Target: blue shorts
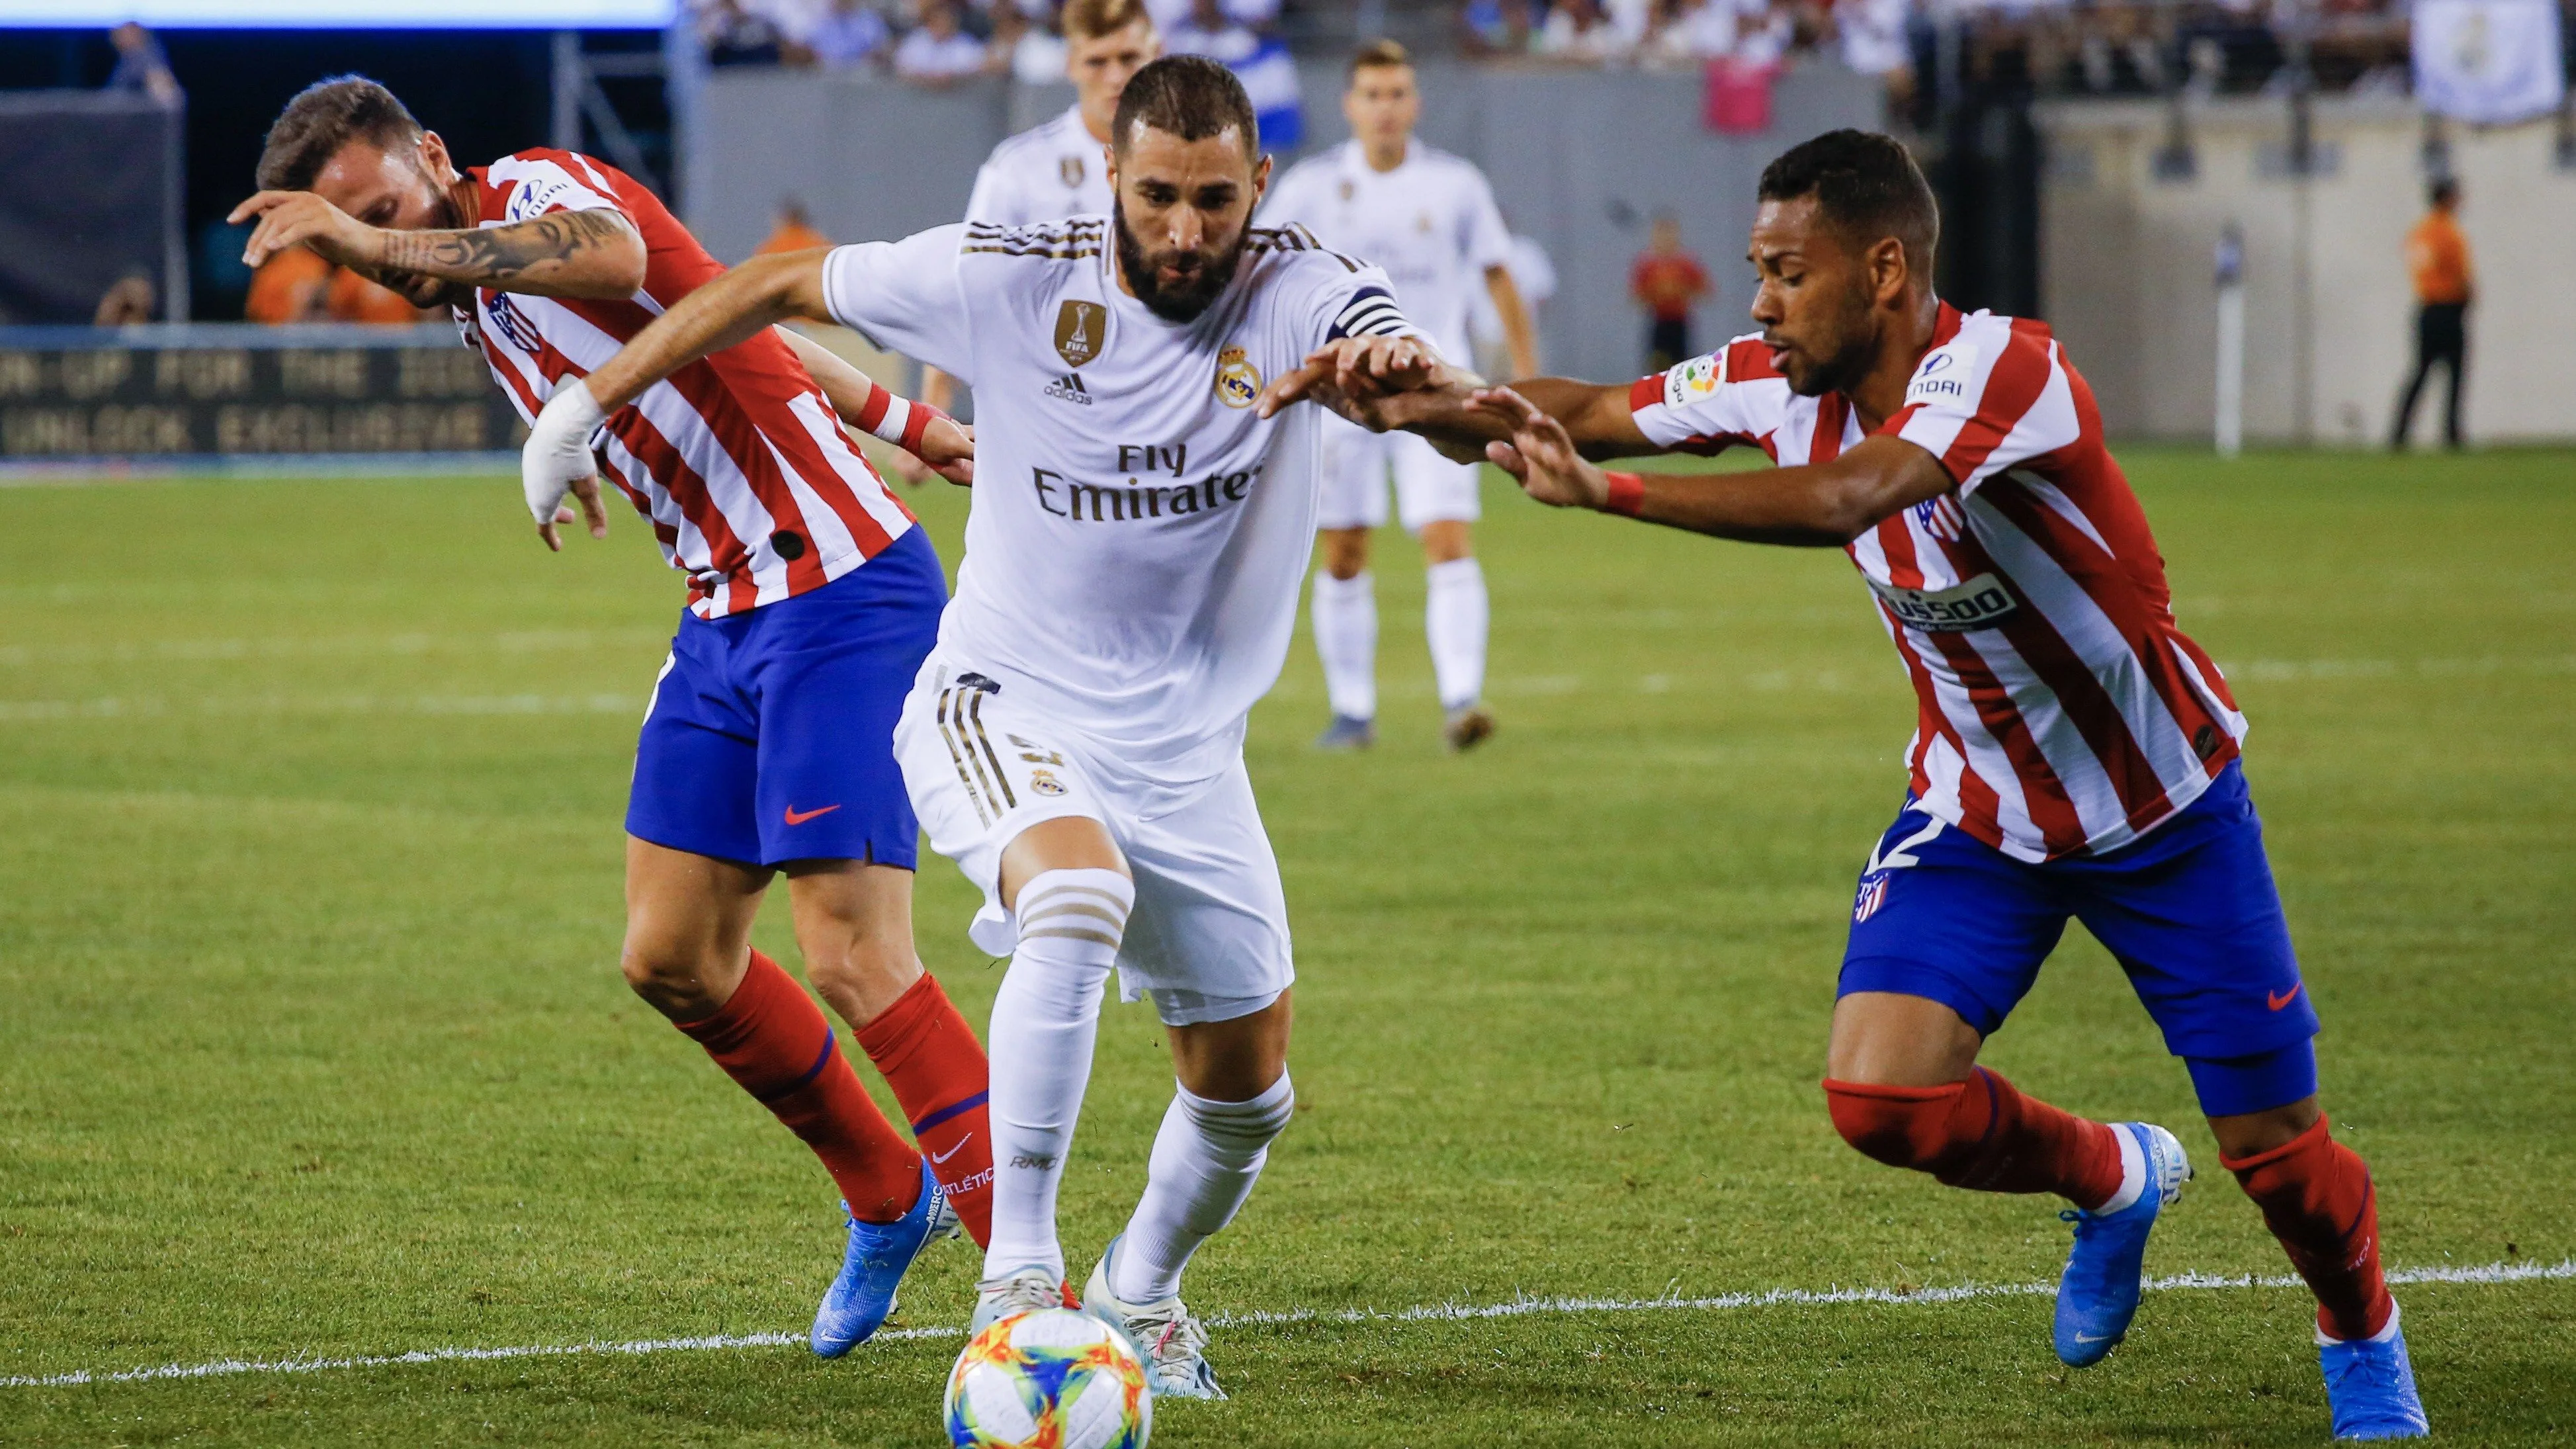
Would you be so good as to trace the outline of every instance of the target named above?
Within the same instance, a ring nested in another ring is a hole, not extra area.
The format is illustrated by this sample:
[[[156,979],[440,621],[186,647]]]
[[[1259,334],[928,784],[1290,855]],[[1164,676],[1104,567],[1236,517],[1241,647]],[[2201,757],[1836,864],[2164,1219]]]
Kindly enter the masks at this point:
[[[2033,983],[2071,918],[2079,920],[2118,960],[2174,1055],[2187,1059],[2205,1112],[2214,1117],[2266,1110],[2315,1093],[2312,1038],[2320,1026],[2301,980],[2254,809],[2239,766],[2231,762],[2195,803],[2138,841],[2108,854],[2032,864],[2016,860],[1907,804],[1880,842],[1860,880],[1838,992],[1894,992],[1942,1001],[1984,1036],[1996,1031]]]
[[[671,849],[763,867],[807,859],[854,859],[911,869],[917,862],[918,825],[890,744],[900,707],[935,640],[947,593],[939,558],[921,528],[915,527],[870,561],[818,589],[713,621],[684,613],[640,734],[626,825],[629,835]]]

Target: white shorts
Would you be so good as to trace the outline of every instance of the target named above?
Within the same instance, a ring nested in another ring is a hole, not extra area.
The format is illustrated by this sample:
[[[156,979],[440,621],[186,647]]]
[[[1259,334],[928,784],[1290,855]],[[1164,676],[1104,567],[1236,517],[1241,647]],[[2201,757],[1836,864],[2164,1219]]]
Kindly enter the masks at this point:
[[[1129,863],[1137,897],[1118,957],[1121,999],[1132,1002],[1150,994],[1164,1023],[1178,1025],[1234,1019],[1269,1006],[1294,980],[1291,940],[1279,871],[1241,759],[1205,783],[1182,791],[1117,770],[1113,750],[1022,705],[990,682],[960,684],[961,671],[932,655],[905,701],[893,742],[911,800],[934,850],[951,859],[985,896],[968,934],[980,950],[1006,956],[1016,945],[1016,922],[1000,902],[998,876],[1002,852],[1023,830],[1049,819],[1078,816],[1103,824]]]
[[[1472,521],[1480,517],[1478,466],[1446,459],[1426,440],[1408,431],[1374,433],[1329,413],[1322,420],[1322,485],[1317,527],[1328,530],[1382,526],[1387,521],[1386,480],[1393,474],[1399,520],[1407,531],[1418,532],[1429,522]]]

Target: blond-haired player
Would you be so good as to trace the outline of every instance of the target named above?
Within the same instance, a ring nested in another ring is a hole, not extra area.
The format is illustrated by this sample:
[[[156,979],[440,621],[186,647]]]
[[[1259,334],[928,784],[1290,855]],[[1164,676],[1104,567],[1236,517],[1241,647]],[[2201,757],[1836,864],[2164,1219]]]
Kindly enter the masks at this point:
[[[1067,44],[1066,74],[1076,90],[1076,103],[1050,120],[999,142],[978,172],[963,220],[1003,226],[1019,226],[1080,216],[1107,216],[1112,201],[1107,154],[1113,118],[1127,82],[1136,71],[1162,53],[1162,42],[1143,0],[1067,0],[1060,19]],[[947,375],[925,364],[921,398],[944,412],[955,405],[955,388]],[[897,460],[908,482],[922,482],[930,473],[904,457]]]

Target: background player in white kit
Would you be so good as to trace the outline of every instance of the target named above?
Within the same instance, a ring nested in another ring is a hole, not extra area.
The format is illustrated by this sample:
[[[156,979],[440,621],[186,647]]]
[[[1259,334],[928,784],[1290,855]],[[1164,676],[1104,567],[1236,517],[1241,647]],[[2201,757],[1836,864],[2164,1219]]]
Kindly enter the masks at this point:
[[[1410,317],[1445,355],[1465,366],[1473,356],[1468,333],[1475,289],[1485,290],[1500,318],[1514,376],[1533,376],[1538,365],[1528,313],[1508,268],[1514,244],[1485,178],[1472,163],[1413,139],[1421,100],[1408,54],[1399,43],[1381,39],[1362,48],[1351,62],[1344,108],[1353,139],[1290,167],[1264,205],[1264,222],[1304,225],[1329,247],[1382,266],[1401,289]],[[1400,523],[1421,540],[1426,562],[1425,629],[1450,747],[1465,750],[1491,733],[1492,721],[1481,705],[1489,623],[1488,589],[1472,549],[1470,525],[1479,515],[1477,464],[1451,461],[1411,432],[1374,433],[1329,415],[1324,422],[1323,573],[1314,581],[1312,620],[1333,717],[1318,746],[1359,749],[1374,742],[1377,611],[1368,561],[1371,530],[1386,523],[1387,477],[1392,471]]]
[[[1283,890],[1240,754],[1248,712],[1284,662],[1315,523],[1317,410],[1258,407],[1264,385],[1328,346],[1369,374],[1459,380],[1413,338],[1382,272],[1324,249],[1302,231],[1248,227],[1268,170],[1244,88],[1217,62],[1175,56],[1149,64],[1129,83],[1115,119],[1116,214],[1017,229],[953,224],[903,240],[755,259],[675,306],[587,382],[607,408],[689,359],[791,315],[840,321],[967,380],[986,401],[959,588],[895,733],[907,785],[932,839],[986,894],[970,933],[986,950],[1012,953],[990,1023],[996,1210],[976,1324],[1060,1302],[1066,1280],[1054,1206],[1091,1062],[1098,1009],[1113,965],[1128,999],[1150,995],[1167,1027],[1179,1078],[1135,1216],[1094,1267],[1082,1301],[1136,1339],[1160,1395],[1221,1396],[1178,1282],[1187,1260],[1243,1203],[1295,1101],[1285,1062],[1293,969]],[[550,408],[527,445],[530,469],[586,467]]]
[[[1067,44],[1066,73],[1076,90],[1076,103],[1060,115],[1000,142],[977,173],[964,220],[1011,228],[1079,216],[1106,217],[1113,209],[1107,157],[1111,125],[1124,87],[1137,70],[1161,54],[1161,40],[1143,0],[1067,0],[1060,20]],[[955,390],[950,377],[925,363],[921,399],[944,412],[955,406]],[[900,455],[897,464],[908,482],[920,483],[931,473]]]

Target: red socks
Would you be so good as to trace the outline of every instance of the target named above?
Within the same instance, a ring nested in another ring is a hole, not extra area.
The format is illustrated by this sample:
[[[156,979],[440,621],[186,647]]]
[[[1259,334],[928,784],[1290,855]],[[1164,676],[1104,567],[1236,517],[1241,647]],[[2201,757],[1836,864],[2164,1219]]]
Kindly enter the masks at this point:
[[[920,1149],[974,1242],[981,1248],[989,1244],[993,1171],[988,1115],[988,1062],[981,1044],[932,976],[926,973],[897,1002],[857,1031],[858,1043],[891,1086],[908,1119]]]
[[[2358,1155],[2332,1139],[2323,1116],[2310,1128],[2282,1147],[2241,1159],[2220,1159],[2260,1208],[2269,1227],[2319,1301],[2318,1326],[2330,1336],[2348,1340],[2373,1336],[2385,1327],[2394,1307],[2383,1280],[2377,1240],[2375,1194],[2367,1167]]]
[[[833,1033],[819,1006],[776,962],[753,949],[748,970],[734,994],[714,1016],[678,1027],[702,1046],[728,1074],[809,1145],[831,1173],[855,1219],[871,1222],[890,1222],[910,1211],[920,1193],[921,1161],[879,1111],[836,1046]]]
[[[1880,1162],[1930,1173],[1946,1185],[1982,1191],[2013,1193],[2054,1192],[2089,1210],[2109,1200],[2122,1184],[2121,1156],[2115,1131],[2024,1095],[1998,1074],[1980,1065],[1966,1081],[1935,1087],[1897,1087],[1824,1080],[1829,1108],[1838,1131],[1856,1149]]]

